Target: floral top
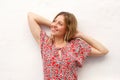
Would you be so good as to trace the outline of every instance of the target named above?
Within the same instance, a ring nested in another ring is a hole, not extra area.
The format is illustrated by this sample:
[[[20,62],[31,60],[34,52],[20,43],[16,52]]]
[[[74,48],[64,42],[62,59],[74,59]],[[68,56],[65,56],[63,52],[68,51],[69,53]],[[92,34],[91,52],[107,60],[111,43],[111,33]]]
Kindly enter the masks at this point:
[[[77,72],[79,67],[82,67],[83,64],[85,59],[89,54],[89,53],[91,50],[89,45],[84,41],[80,39],[74,39],[69,42],[68,42],[66,46],[61,48],[57,48],[51,43],[49,43],[47,42],[49,38],[48,37],[44,31],[41,31],[40,36],[41,36],[40,39],[41,45],[40,43],[41,51],[42,58],[43,60],[44,80],[77,80]]]

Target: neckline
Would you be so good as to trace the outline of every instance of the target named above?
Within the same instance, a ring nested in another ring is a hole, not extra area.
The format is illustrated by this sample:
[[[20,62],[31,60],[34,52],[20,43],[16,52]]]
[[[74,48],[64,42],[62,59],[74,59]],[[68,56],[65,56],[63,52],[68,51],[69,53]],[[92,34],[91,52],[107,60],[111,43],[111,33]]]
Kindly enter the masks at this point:
[[[62,47],[56,47],[54,43],[53,44],[53,48],[59,50],[66,48],[68,46],[68,42],[66,42],[66,45]]]

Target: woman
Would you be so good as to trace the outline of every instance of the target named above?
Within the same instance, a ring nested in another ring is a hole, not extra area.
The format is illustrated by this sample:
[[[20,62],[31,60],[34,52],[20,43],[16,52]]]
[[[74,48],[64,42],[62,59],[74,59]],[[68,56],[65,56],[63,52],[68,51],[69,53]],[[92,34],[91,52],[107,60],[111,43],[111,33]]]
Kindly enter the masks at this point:
[[[44,70],[44,80],[77,80],[77,72],[78,68],[82,66],[84,61],[87,56],[100,56],[104,55],[108,53],[108,50],[100,43],[92,38],[85,35],[84,34],[77,31],[77,21],[75,17],[72,13],[66,12],[61,12],[56,16],[52,22],[34,13],[30,12],[28,14],[28,20],[30,28],[31,31],[33,36],[39,45],[40,45],[43,62]],[[51,31],[51,35],[50,37],[46,34],[44,30],[41,29],[41,25],[44,25],[49,27]]]

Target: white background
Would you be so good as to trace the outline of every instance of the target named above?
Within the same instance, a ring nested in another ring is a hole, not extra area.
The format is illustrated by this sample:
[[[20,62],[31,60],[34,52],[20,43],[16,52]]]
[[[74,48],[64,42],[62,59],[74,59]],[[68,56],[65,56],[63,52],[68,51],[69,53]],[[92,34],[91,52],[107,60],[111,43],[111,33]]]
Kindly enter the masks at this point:
[[[27,13],[30,12],[34,12],[47,18],[51,20],[52,20],[57,13],[61,11],[68,11],[74,13],[77,18],[79,23],[78,26],[79,30],[92,37],[104,44],[109,50],[110,52],[106,56],[98,57],[88,57],[84,65],[79,71],[79,80],[120,80],[120,49],[120,0],[65,0],[13,0],[0,0],[0,80],[43,80],[42,62],[39,45],[36,43],[30,31],[28,24],[27,17]]]

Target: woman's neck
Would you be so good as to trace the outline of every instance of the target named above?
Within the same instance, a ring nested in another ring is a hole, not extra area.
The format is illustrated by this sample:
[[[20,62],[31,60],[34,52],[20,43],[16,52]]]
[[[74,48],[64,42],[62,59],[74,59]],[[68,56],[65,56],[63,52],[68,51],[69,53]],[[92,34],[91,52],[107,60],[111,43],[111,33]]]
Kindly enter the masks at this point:
[[[66,44],[66,40],[65,42],[64,38],[55,37],[54,42],[54,44],[55,46],[61,48],[59,47],[64,47]]]

